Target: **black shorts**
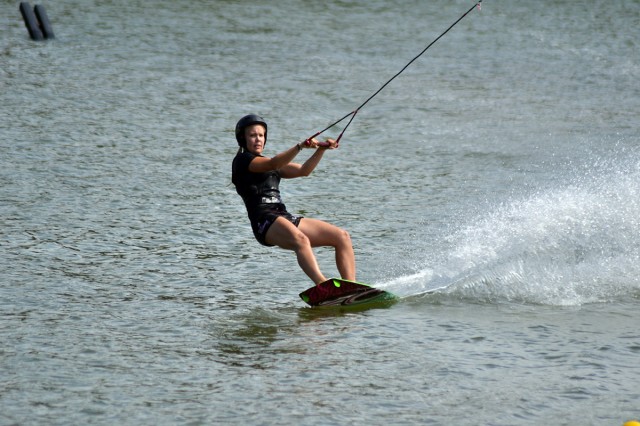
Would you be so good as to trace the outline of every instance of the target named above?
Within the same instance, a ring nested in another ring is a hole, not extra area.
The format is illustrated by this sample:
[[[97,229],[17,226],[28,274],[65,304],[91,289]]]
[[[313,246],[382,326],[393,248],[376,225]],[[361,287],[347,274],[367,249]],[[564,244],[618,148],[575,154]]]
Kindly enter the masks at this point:
[[[283,217],[292,223],[297,227],[303,217],[293,215],[286,211],[284,204],[274,204],[260,209],[260,213],[255,220],[251,220],[252,229],[255,237],[260,244],[267,246],[273,246],[273,244],[268,244],[265,240],[267,231],[276,220],[279,217]]]

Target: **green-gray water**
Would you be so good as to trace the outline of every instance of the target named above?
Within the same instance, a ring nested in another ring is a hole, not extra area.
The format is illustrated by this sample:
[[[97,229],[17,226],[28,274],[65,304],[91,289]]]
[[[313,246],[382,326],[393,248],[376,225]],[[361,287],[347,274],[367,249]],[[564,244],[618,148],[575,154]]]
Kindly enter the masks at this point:
[[[282,151],[351,111],[474,4],[466,1],[161,1],[45,1],[57,40],[41,43],[30,41],[15,2],[4,0],[0,10],[0,424],[336,424],[570,424],[617,425],[640,416],[640,321],[640,108],[639,1],[581,2],[483,2],[358,114],[337,151],[328,152],[312,177],[282,183],[285,202],[292,212],[324,219],[350,230],[358,261],[358,278],[401,295],[399,304],[360,312],[320,311],[305,307],[296,295],[310,285],[290,252],[262,247],[253,238],[242,203],[230,182],[230,165],[237,148],[232,131],[243,114],[259,113],[270,122],[267,155]],[[336,274],[330,250],[317,251],[325,275]],[[444,283],[450,286],[432,295],[423,293]]]

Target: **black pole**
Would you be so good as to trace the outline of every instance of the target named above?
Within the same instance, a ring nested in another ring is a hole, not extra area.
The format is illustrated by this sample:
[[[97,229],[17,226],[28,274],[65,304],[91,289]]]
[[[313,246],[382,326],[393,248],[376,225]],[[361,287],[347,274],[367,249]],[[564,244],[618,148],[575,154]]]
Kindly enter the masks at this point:
[[[40,27],[45,38],[48,39],[55,39],[54,33],[47,14],[43,5],[35,5],[34,10],[36,17],[40,23]]]
[[[43,35],[36,17],[29,3],[30,2],[21,2],[19,8],[22,15],[30,36],[33,41],[45,40]]]

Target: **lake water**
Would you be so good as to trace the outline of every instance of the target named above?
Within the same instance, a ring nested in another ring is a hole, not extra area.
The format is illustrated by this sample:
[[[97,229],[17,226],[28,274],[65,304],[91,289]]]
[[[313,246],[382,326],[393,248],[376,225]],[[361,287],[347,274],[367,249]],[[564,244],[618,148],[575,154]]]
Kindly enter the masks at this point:
[[[236,120],[248,113],[260,113],[269,123],[267,154],[275,154],[308,137],[358,106],[474,4],[466,1],[347,1],[305,2],[60,0],[45,3],[57,39],[46,42],[31,42],[14,0],[0,3],[0,424],[252,424],[321,425],[366,424],[617,425],[640,416],[640,47],[640,5],[637,1],[513,2],[484,1],[358,113],[337,151],[328,152],[312,176],[281,184],[289,211],[330,221],[350,231],[358,260],[358,278],[396,293],[402,299],[392,307],[359,311],[321,310],[305,307],[297,294],[311,285],[290,252],[261,246],[253,239],[242,202],[230,182],[230,165],[237,148],[233,133]],[[325,275],[336,275],[332,251],[316,251]]]

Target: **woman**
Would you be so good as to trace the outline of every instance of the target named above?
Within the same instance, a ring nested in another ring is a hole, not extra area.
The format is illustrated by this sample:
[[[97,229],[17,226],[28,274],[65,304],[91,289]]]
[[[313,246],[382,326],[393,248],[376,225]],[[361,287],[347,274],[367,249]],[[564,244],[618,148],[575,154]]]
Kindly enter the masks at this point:
[[[259,116],[252,114],[244,117],[238,121],[235,132],[239,150],[233,161],[232,172],[232,180],[239,195],[243,198],[256,240],[266,246],[275,246],[294,251],[301,268],[316,285],[327,280],[321,272],[312,248],[322,246],[331,246],[335,248],[336,266],[342,278],[355,281],[355,258],[350,237],[346,231],[324,221],[296,216],[288,213],[280,197],[279,184],[281,178],[289,179],[310,175],[322,158],[326,150],[338,148],[335,140],[328,139],[323,144],[314,139],[298,144],[270,158],[262,155],[267,139],[267,123]],[[302,165],[291,162],[303,148],[311,148],[316,150]]]

